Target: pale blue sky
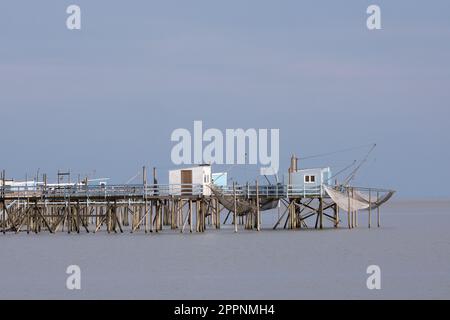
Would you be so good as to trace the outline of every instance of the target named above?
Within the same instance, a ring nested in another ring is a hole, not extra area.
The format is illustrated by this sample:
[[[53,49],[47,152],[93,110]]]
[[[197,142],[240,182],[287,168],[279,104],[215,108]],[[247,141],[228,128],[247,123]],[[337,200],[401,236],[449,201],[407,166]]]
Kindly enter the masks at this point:
[[[36,1],[1,1],[0,6],[0,167],[17,179],[34,174],[38,168],[53,178],[58,168],[70,168],[75,174],[96,171],[96,176],[111,176],[115,182],[124,182],[138,171],[142,165],[157,166],[163,179],[170,167],[171,131],[181,127],[192,129],[193,120],[202,120],[206,128],[280,128],[280,162],[282,173],[288,168],[290,153],[295,152],[299,157],[375,142],[379,145],[354,183],[360,185],[396,188],[400,197],[448,197],[449,164],[450,38],[450,1],[234,1],[56,1]],[[364,149],[349,153],[301,162],[300,166],[332,165],[335,172],[353,160],[364,156]],[[77,3],[82,8],[82,31],[66,30],[66,6]],[[366,9],[369,4],[379,4],[382,11],[382,30],[370,31],[366,28]],[[257,174],[256,168],[234,168],[229,174],[242,182]]]

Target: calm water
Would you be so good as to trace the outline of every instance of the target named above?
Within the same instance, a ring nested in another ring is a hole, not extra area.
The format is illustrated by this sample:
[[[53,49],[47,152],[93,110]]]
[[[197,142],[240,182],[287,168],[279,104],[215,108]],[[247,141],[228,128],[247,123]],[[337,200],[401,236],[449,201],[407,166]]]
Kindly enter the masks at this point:
[[[273,231],[269,228],[276,213],[264,213],[265,228],[262,232],[244,231],[234,234],[229,227],[219,231],[209,230],[203,234],[181,234],[168,231],[155,235],[141,233],[107,234],[103,232],[95,234],[69,235],[61,232],[55,235],[43,233],[36,235],[16,234],[0,235],[0,298],[106,298],[253,299],[355,298],[374,299],[383,298],[450,298],[450,202],[393,202],[382,208],[382,228],[366,229],[366,219],[360,218],[360,229],[340,229],[287,231],[281,230]],[[382,275],[381,290],[368,290],[366,286],[366,267],[372,264],[380,265]],[[72,264],[80,265],[82,290],[66,290],[66,267]]]

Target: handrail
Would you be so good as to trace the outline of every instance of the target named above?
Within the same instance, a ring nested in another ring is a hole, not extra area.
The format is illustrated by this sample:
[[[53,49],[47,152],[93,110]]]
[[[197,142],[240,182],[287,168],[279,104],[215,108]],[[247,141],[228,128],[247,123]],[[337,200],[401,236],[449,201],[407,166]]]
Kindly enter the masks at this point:
[[[33,187],[27,186],[0,186],[1,193],[7,195],[12,195],[17,198],[24,197],[33,197],[37,196],[44,197],[67,197],[78,196],[97,197],[101,196],[105,197],[110,196],[159,196],[182,195],[199,195],[208,194],[204,191],[211,189],[209,185],[195,184],[151,184],[147,185],[139,184],[123,184],[119,185],[72,185],[50,186],[38,185]],[[286,198],[296,196],[323,196],[325,191],[322,185],[306,185],[280,184],[272,185],[258,185],[258,195],[270,198]],[[256,197],[257,191],[255,185],[244,184],[246,185],[236,185],[234,192],[233,186],[213,186],[224,195],[228,195],[232,196],[236,191],[236,196],[241,197]],[[364,190],[391,191],[383,189],[355,187],[355,189]]]

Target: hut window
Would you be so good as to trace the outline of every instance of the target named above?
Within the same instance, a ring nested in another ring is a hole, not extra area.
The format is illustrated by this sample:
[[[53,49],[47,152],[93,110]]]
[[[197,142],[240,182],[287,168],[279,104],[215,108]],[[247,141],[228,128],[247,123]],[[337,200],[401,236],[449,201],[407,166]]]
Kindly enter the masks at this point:
[[[315,183],[315,175],[305,175],[304,178],[304,182],[307,183]]]

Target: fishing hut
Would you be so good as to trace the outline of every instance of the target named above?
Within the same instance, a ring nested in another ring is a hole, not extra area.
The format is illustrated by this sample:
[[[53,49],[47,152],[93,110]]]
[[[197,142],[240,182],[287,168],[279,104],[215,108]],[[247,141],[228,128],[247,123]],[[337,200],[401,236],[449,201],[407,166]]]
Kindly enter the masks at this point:
[[[171,194],[176,195],[180,195],[182,194],[187,195],[195,193],[196,194],[198,193],[204,196],[208,196],[211,195],[211,190],[208,186],[210,185],[212,181],[211,166],[208,164],[202,164],[194,167],[172,170],[169,171],[169,182],[170,190]],[[200,189],[197,190],[192,190],[193,185]]]

